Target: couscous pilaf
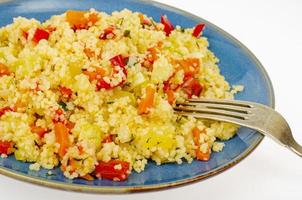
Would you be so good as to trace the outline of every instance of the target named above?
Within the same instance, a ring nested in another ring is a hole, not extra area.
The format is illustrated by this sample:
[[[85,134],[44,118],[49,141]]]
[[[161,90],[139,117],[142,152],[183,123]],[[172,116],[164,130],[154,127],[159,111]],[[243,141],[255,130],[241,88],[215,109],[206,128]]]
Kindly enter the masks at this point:
[[[91,180],[95,177],[121,181],[126,179],[132,170],[139,172],[143,171],[147,163],[152,160],[158,164],[173,162],[180,164],[184,161],[190,162],[194,159],[205,161],[210,159],[211,151],[220,152],[225,145],[220,141],[229,139],[237,132],[238,126],[227,123],[183,117],[174,114],[172,106],[175,102],[195,97],[216,98],[232,98],[235,93],[244,89],[240,86],[230,87],[221,74],[217,65],[218,60],[208,48],[208,40],[201,35],[205,24],[199,24],[192,28],[184,29],[178,26],[174,27],[166,15],[162,15],[160,24],[141,13],[124,10],[108,14],[92,10],[86,12],[70,10],[63,14],[54,16],[42,23],[36,20],[19,17],[15,18],[12,24],[0,28],[0,153],[2,157],[13,154],[18,161],[31,162],[30,169],[35,170],[42,168],[51,169],[59,165],[67,178],[79,177]]]

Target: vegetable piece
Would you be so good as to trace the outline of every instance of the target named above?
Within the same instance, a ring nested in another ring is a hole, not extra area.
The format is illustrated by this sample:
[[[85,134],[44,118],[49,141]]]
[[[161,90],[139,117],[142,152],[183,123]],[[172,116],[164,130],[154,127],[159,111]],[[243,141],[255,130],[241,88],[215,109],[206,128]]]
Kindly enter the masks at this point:
[[[171,23],[166,15],[162,15],[161,18],[161,22],[164,26],[164,31],[166,34],[166,36],[169,36],[170,34],[174,29],[174,27],[172,23]]]
[[[167,90],[166,95],[167,93],[167,99],[170,105],[172,105],[173,104],[175,99],[174,96],[174,91],[172,90]]]
[[[95,56],[95,52],[89,48],[84,48],[84,50],[83,50],[85,54],[88,58],[91,58]]]
[[[91,14],[87,17],[85,16],[86,12],[84,11],[68,10],[66,13],[66,19],[72,27],[74,30],[81,29],[86,29],[90,27],[88,26],[94,25],[99,19],[97,14],[93,13]]]
[[[112,26],[107,27],[109,28],[104,29],[101,33],[99,37],[99,39],[104,40],[109,39],[113,39],[115,36],[114,29],[116,29]]]
[[[125,60],[122,55],[116,55],[118,56],[114,56],[114,57],[110,59],[110,61],[113,66],[117,66],[124,67],[126,66]]]
[[[9,68],[4,64],[0,62],[0,77],[5,75],[9,76],[10,74]]]
[[[56,142],[60,144],[59,150],[58,153],[60,157],[62,157],[64,156],[66,152],[68,147],[69,147],[69,131],[67,127],[62,123],[60,122],[54,124],[54,128],[56,137]]]
[[[180,68],[184,70],[185,79],[186,78],[192,77],[199,72],[200,66],[200,60],[197,58],[188,58],[186,59],[185,59],[177,61],[180,65],[182,67]]]
[[[196,152],[195,150],[196,154],[196,158],[199,160],[204,161],[208,161],[210,158],[210,153],[211,153],[210,149],[205,153],[201,152],[199,146],[199,142],[200,134],[205,134],[201,132],[200,131],[198,128],[194,128],[193,131],[193,139],[194,143],[197,147]]]
[[[147,87],[146,90],[146,97],[141,100],[138,105],[138,110],[139,114],[147,114],[149,109],[153,107],[154,101],[155,89],[151,88],[152,87]]]
[[[14,110],[14,109],[8,106],[5,107],[1,108],[0,109],[0,117],[6,113],[7,112],[13,112]]]
[[[102,79],[98,81],[96,87],[97,85],[97,91],[98,91],[103,88],[107,90],[114,88],[114,87],[109,84],[111,83],[108,83],[104,80]]]
[[[119,160],[111,160],[108,162],[99,162],[96,166],[95,171],[96,177],[101,178],[117,181],[123,181],[127,179],[129,174],[129,168],[130,166],[128,162]]]
[[[152,47],[154,48],[149,48],[147,51],[147,61],[151,63],[152,65],[158,58],[157,53],[158,53],[156,49],[157,48]]]
[[[59,88],[60,94],[61,92],[62,97],[69,99],[71,98],[73,93],[71,89],[63,86],[60,86]]]
[[[33,125],[31,127],[31,132],[33,133],[37,133],[35,134],[39,135],[40,138],[43,138],[48,131],[47,130],[47,129],[37,126]]]
[[[108,143],[113,142],[113,135],[107,135],[109,136],[105,136],[102,141],[102,143]]]
[[[13,146],[13,142],[8,141],[4,141],[0,140],[0,154],[3,154],[8,155],[12,153]]]
[[[199,37],[201,32],[202,32],[205,27],[205,24],[201,23],[199,24],[197,24],[194,29],[192,35],[195,37]]]
[[[90,81],[99,80],[105,75],[106,71],[103,69],[99,67],[97,67],[96,66],[95,71],[86,71],[88,70],[83,71],[84,74],[88,76]]]
[[[188,78],[190,79],[186,80],[182,86],[182,88],[184,91],[188,96],[188,98],[191,98],[193,95],[199,97],[201,92],[202,92],[203,88],[203,87],[199,82],[197,79],[193,78]]]
[[[69,110],[67,108],[67,104],[65,102],[61,101],[57,103],[62,107],[64,111],[65,111]]]
[[[140,23],[143,25],[148,25],[148,26],[152,25],[152,24],[151,20],[147,18],[141,13],[138,14],[138,15],[140,19]]]
[[[49,32],[43,29],[38,28],[38,30],[37,28],[33,36],[32,41],[35,43],[39,43],[39,41],[43,39],[48,40],[50,34],[49,33]]]
[[[99,79],[96,86],[97,86],[97,91],[98,91],[103,88],[107,90],[112,89],[116,87],[120,86],[126,81],[127,73],[125,58],[121,55],[117,55],[110,59],[111,64],[113,68],[113,72],[112,77],[115,78],[114,75],[117,74],[118,76],[122,76],[119,81],[114,83],[114,84],[104,80],[103,78]],[[122,69],[123,73],[120,73],[120,69]]]
[[[130,30],[125,30],[123,34],[124,37],[130,37]]]

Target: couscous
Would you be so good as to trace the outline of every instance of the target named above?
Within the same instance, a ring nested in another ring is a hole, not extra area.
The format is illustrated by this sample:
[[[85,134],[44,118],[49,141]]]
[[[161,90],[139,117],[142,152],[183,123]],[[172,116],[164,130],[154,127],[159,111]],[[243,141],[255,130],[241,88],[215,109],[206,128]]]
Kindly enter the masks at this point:
[[[206,161],[210,159],[211,151],[220,152],[224,146],[222,140],[228,140],[236,133],[238,126],[227,123],[183,117],[174,114],[173,109],[174,102],[196,97],[215,98],[232,98],[236,92],[243,90],[241,86],[231,87],[220,73],[215,55],[208,49],[208,40],[201,35],[205,25],[199,24],[192,28],[184,29],[178,26],[174,26],[164,14],[159,22],[141,13],[124,10],[108,14],[91,9],[90,11],[78,11],[70,10],[63,14],[54,16],[42,23],[36,20],[19,17],[15,18],[12,24],[0,28],[0,153],[3,158],[12,153],[17,160],[31,163],[30,170],[51,169],[59,166],[67,178],[84,178],[90,181],[96,177],[120,181],[125,180],[133,170],[138,173],[143,171],[148,162],[153,161],[157,164],[191,162],[195,159]]]

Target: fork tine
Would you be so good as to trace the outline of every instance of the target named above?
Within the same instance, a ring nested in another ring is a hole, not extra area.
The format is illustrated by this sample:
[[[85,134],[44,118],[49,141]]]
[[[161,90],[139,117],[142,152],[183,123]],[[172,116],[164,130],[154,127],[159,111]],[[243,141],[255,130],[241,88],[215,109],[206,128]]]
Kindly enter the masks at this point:
[[[235,111],[230,111],[219,109],[208,108],[201,106],[192,107],[186,106],[178,106],[173,108],[175,109],[173,110],[180,111],[181,111],[193,113],[201,113],[215,115],[226,116],[234,118],[238,118],[239,119],[244,120],[248,118],[248,115],[243,113],[233,112]]]
[[[226,104],[227,105],[221,104],[204,103],[194,102],[184,102],[182,103],[176,103],[177,106],[182,106],[197,107],[201,107],[199,106],[205,107],[211,109],[215,109],[229,111],[236,112],[246,114],[252,113],[251,112],[250,108],[230,105]]]
[[[231,105],[240,107],[251,108],[253,107],[253,105],[246,103],[248,102],[240,101],[236,100],[236,103],[234,100],[218,99],[213,99],[197,98],[194,98],[186,100],[189,102],[196,103],[203,103],[216,104]]]
[[[241,119],[228,116],[219,115],[215,114],[200,113],[196,113],[181,111],[175,111],[175,113],[180,115],[189,117],[190,116],[195,118],[199,118],[211,120],[215,120],[220,121],[233,123],[241,125],[245,125],[244,120]]]

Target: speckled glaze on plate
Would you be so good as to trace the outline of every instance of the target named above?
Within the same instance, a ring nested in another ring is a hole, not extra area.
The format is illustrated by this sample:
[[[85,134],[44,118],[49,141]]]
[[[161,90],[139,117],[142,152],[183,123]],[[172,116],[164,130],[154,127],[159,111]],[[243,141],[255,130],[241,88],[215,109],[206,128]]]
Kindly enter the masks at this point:
[[[44,20],[55,14],[59,14],[69,9],[85,10],[91,8],[110,13],[113,11],[127,8],[134,11],[142,12],[152,17],[159,22],[160,14],[166,14],[173,23],[186,27],[192,27],[197,23],[202,22],[206,24],[206,28],[204,34],[208,39],[210,44],[210,48],[220,60],[219,65],[222,73],[230,84],[241,84],[245,86],[245,91],[236,96],[237,99],[253,101],[274,107],[274,92],[269,78],[264,68],[254,55],[242,44],[223,30],[203,19],[181,10],[162,4],[151,1],[133,0],[65,0],[10,0],[0,4],[0,27],[12,22],[13,17],[22,16]],[[47,175],[48,170],[41,170],[38,172],[28,170],[29,163],[20,162],[15,160],[14,155],[7,158],[0,158],[0,173],[17,179],[41,185],[62,189],[87,192],[116,193],[161,189],[193,182],[199,180],[205,179],[224,171],[235,165],[252,152],[263,139],[262,135],[253,130],[245,128],[241,128],[236,136],[225,143],[226,145],[223,151],[219,153],[213,153],[210,161],[206,162],[195,161],[190,164],[185,163],[181,165],[173,164],[165,164],[158,167],[153,163],[148,164],[144,172],[139,174],[134,172],[130,175],[128,180],[123,182],[115,182],[107,180],[100,180],[88,181],[80,179],[70,180],[65,178],[59,168],[52,170],[53,176]]]

